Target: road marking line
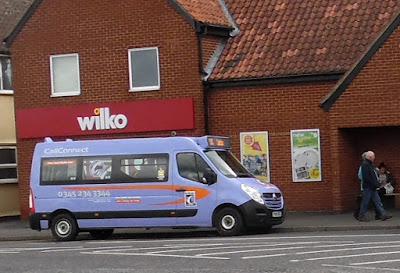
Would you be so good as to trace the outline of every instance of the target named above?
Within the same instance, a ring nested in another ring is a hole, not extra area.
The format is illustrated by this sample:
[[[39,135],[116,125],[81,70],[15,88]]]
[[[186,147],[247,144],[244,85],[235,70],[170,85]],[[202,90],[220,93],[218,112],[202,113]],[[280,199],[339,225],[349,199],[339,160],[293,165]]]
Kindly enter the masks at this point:
[[[371,264],[386,263],[396,262],[400,261],[400,259],[393,259],[391,260],[386,260],[376,261],[370,262],[356,263],[352,263],[349,265],[366,265]]]
[[[109,249],[113,249],[118,248],[118,249],[122,248],[124,249],[133,247],[131,246],[122,246],[104,247],[86,248],[82,247],[84,246],[80,246],[78,247],[67,249],[53,249],[41,251],[42,253],[59,252],[65,251],[86,250],[98,250]]]
[[[194,256],[180,255],[160,254],[140,253],[119,253],[109,252],[111,253],[103,252],[79,252],[82,254],[90,254],[94,255],[98,254],[103,255],[117,255],[136,256],[147,256],[166,257],[172,257],[183,258],[202,259],[209,259],[226,260],[230,260],[230,258],[224,257],[208,257]]]
[[[319,253],[335,252],[342,251],[352,251],[357,250],[372,249],[387,248],[400,247],[400,245],[395,245],[391,246],[385,245],[379,245],[381,246],[376,246],[358,247],[351,248],[333,249],[316,251],[300,252],[296,253],[296,255],[314,254]],[[382,244],[382,242],[379,243]]]
[[[281,256],[285,256],[288,254],[283,253],[281,254],[275,254],[267,255],[259,256],[255,256],[241,257],[241,259],[251,259],[264,258],[277,257]]]
[[[382,252],[368,253],[358,254],[346,255],[336,256],[322,257],[312,258],[301,260],[299,261],[313,261],[317,260],[334,259],[344,258],[355,257],[367,256],[380,255],[395,254],[400,253],[400,251],[395,251],[391,252]]]
[[[372,242],[362,243],[358,243],[352,242],[354,243],[346,244],[329,245],[323,246],[312,246],[312,248],[319,248],[328,247],[345,246],[349,246],[366,245],[373,245],[378,244],[382,245],[382,242]],[[302,252],[298,253],[299,255],[306,254],[318,253],[321,251],[309,251],[307,252]],[[400,243],[400,241],[392,241],[388,242],[384,242],[389,244],[396,243]],[[334,250],[326,250],[327,252],[332,251],[336,251]],[[323,249],[322,251],[324,251]]]
[[[154,252],[150,252],[155,254],[158,253],[164,253],[178,251],[196,251],[216,249],[225,249],[242,248],[246,247],[250,248],[259,247],[263,247],[284,246],[288,245],[307,244],[314,244],[323,243],[321,242],[295,242],[297,243],[292,243],[270,244],[257,244],[239,245],[223,246],[219,247],[205,248],[197,248],[189,249],[169,250],[160,251]],[[259,249],[249,249],[251,250],[241,251],[242,252],[262,251]],[[281,248],[278,248],[274,249],[267,249],[266,251],[274,250],[278,250]],[[210,253],[208,253],[204,255],[210,255]],[[299,248],[306,248],[304,247],[296,247]],[[220,254],[220,252],[219,252],[215,254]],[[214,254],[216,253],[211,253]]]
[[[329,267],[340,267],[344,268],[359,269],[373,270],[377,272],[382,271],[391,271],[400,272],[400,269],[389,268],[385,268],[379,267],[380,268],[372,267],[368,267],[354,266],[338,265],[322,264],[322,266]]]
[[[267,249],[258,249],[246,250],[242,250],[226,252],[220,252],[210,253],[198,254],[195,256],[205,256],[218,254],[221,255],[232,254],[243,253],[254,252],[271,251],[284,250],[288,250],[304,248],[306,247],[302,247],[298,246],[300,247],[289,247],[285,248]],[[255,256],[254,256],[252,257],[257,257]]]

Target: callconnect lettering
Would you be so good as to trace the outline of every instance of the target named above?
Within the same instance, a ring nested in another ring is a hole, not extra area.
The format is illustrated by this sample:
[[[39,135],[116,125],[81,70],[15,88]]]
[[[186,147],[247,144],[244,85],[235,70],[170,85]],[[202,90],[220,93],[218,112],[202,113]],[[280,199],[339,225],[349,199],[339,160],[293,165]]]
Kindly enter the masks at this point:
[[[54,148],[52,149],[48,148],[44,150],[44,153],[47,154],[58,154],[75,153],[87,153],[89,152],[89,148],[87,147],[83,148]]]
[[[94,116],[86,117],[77,117],[77,120],[82,131],[88,130],[90,131],[94,129],[97,130],[121,129],[127,127],[128,120],[126,116],[122,114],[110,115],[110,110],[107,106],[106,108],[94,108]]]

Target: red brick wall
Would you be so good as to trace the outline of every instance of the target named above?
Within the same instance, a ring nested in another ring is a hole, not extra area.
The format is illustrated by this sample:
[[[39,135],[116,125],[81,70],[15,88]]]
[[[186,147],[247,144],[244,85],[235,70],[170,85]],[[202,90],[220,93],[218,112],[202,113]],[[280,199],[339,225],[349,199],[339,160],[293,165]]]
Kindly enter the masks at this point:
[[[400,174],[400,147],[399,142],[400,126],[400,112],[398,103],[400,99],[399,84],[400,72],[398,64],[400,63],[400,32],[398,28],[369,61],[341,96],[334,104],[330,111],[330,118],[331,130],[337,130],[337,128],[354,128],[341,130],[346,132],[347,137],[343,137],[338,143],[332,145],[332,153],[339,152],[340,171],[336,169],[341,175],[332,177],[341,188],[349,191],[343,191],[342,202],[342,209],[346,210],[354,207],[353,200],[359,189],[352,184],[360,182],[355,178],[361,154],[368,150],[373,150],[376,154],[376,166],[383,160],[397,178]],[[395,190],[399,191],[398,184]]]
[[[200,78],[197,37],[194,30],[176,11],[167,1],[161,0],[134,1],[130,0],[113,1],[105,0],[82,1],[78,0],[44,0],[15,40],[11,47],[12,52],[14,75],[15,109],[65,105],[130,101],[150,99],[193,97],[195,104],[195,130],[181,131],[177,135],[204,135],[204,125],[202,83]],[[161,83],[161,91],[129,92],[128,48],[158,46],[159,52]],[[49,58],[50,54],[62,54],[65,53],[79,53],[80,64],[81,96],[51,98]],[[18,151],[21,211],[22,219],[28,216],[28,201],[30,162],[34,145],[43,139],[18,140]],[[108,138],[142,136],[161,136],[170,135],[170,132],[153,132],[145,134],[113,135],[96,136],[96,138]],[[73,139],[94,138],[82,136]]]
[[[202,41],[203,57],[203,66],[205,67],[210,59],[210,58],[215,51],[220,42],[221,38],[222,37],[218,37],[209,35],[204,37],[203,37]]]
[[[356,127],[387,126],[400,126],[400,121],[399,101],[400,99],[399,84],[400,72],[399,68],[400,56],[400,31],[398,28],[370,60],[332,107],[330,111],[332,126],[339,127]]]
[[[212,134],[227,135],[232,138],[233,151],[238,158],[240,157],[240,132],[251,131],[269,131],[270,171],[271,181],[280,187],[286,198],[287,209],[294,211],[328,211],[333,209],[331,172],[330,167],[330,138],[328,113],[323,112],[319,105],[320,100],[332,89],[334,83],[306,83],[300,84],[226,88],[210,91],[210,130]],[[292,182],[291,157],[290,130],[299,129],[312,129],[319,128],[321,137],[322,167],[322,181],[305,183],[301,182]]]

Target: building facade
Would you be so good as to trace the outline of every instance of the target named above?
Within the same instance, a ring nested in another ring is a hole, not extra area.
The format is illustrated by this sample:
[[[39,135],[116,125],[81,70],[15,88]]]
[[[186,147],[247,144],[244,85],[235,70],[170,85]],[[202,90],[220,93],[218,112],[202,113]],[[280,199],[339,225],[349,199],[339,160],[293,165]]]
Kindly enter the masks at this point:
[[[356,175],[362,152],[373,149],[379,161],[385,161],[395,176],[400,176],[396,139],[399,132],[397,66],[399,56],[397,24],[400,1],[351,1],[342,5],[316,2],[208,0],[194,2],[185,0],[112,1],[36,0],[5,42],[11,49],[13,61],[21,214],[24,219],[29,214],[28,203],[30,166],[34,145],[49,136],[56,140],[184,135],[223,135],[231,137],[234,154],[256,172],[262,168],[262,175],[283,189],[288,210],[303,211],[343,211],[354,208],[360,185]]]
[[[0,45],[0,135],[0,217],[11,216],[15,216],[20,214],[19,190],[17,173],[16,140],[14,109],[12,71],[12,67],[10,53],[9,49],[2,43]],[[28,7],[31,1],[24,0],[22,1],[10,1],[0,0],[0,39],[3,40],[14,28]]]

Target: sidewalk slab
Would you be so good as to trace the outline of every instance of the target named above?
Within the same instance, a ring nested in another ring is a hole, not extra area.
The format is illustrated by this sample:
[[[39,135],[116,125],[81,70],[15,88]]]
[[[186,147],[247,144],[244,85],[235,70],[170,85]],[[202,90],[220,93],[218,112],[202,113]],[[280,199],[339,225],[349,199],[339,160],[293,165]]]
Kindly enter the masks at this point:
[[[369,222],[359,222],[354,218],[352,213],[329,213],[307,212],[298,213],[296,212],[288,212],[285,221],[282,225],[274,226],[271,233],[298,232],[342,231],[361,230],[387,230],[400,229],[400,210],[389,210],[388,213],[394,217],[385,221],[378,220],[374,220],[374,213],[370,211],[367,215],[369,219],[373,219]],[[40,232],[30,229],[28,221],[14,217],[12,218],[0,218],[0,241],[13,241],[36,240],[54,240],[50,230],[44,230]],[[176,229],[162,229],[128,228],[120,228],[115,230],[113,237],[120,238],[129,237],[133,238],[135,234],[142,234],[171,233],[177,233],[181,232],[185,237],[192,231],[201,231],[205,229],[186,229],[182,230]],[[85,238],[89,236],[84,233],[78,237]]]

